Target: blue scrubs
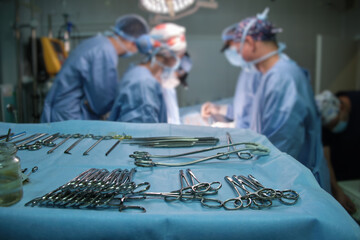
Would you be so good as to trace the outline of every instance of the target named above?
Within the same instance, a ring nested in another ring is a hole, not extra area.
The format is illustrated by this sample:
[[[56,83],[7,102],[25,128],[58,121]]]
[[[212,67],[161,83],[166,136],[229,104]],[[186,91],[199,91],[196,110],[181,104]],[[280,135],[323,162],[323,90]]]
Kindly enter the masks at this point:
[[[115,49],[107,37],[99,35],[84,41],[72,52],[55,78],[54,83],[46,98],[41,118],[41,122],[51,122],[67,120],[99,120],[105,114],[110,111],[112,105],[116,95],[116,88],[118,81],[117,71],[118,57]]]
[[[268,138],[278,149],[289,154],[309,168],[322,187],[330,193],[330,187],[329,172],[326,161],[323,155],[323,150],[321,142],[321,120],[315,104],[314,96],[307,73],[294,62],[286,57],[281,57],[277,63],[267,72],[264,75],[257,71],[242,71],[239,78],[234,99],[233,106],[230,106],[228,112],[228,118],[234,119],[236,128],[249,128],[268,137]]]
[[[118,87],[118,93],[110,114],[109,120],[114,121],[145,123],[167,123],[167,114],[161,86],[159,82],[155,79],[151,72],[145,66],[131,66],[124,75]]]

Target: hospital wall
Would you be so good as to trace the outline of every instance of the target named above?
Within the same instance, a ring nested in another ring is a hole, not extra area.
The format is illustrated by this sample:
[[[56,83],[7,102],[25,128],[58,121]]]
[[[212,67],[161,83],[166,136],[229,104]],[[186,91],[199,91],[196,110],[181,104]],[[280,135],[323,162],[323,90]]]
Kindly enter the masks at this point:
[[[193,69],[188,77],[189,89],[178,88],[179,106],[193,105],[209,100],[213,101],[233,96],[238,75],[240,70],[230,65],[220,51],[222,44],[220,34],[225,27],[246,17],[251,16],[261,11],[266,7],[270,7],[269,19],[277,26],[283,28],[283,32],[279,35],[278,40],[287,43],[287,48],[285,52],[302,66],[310,71],[312,83],[315,89],[316,83],[320,78],[319,90],[329,87],[332,91],[351,89],[360,89],[359,55],[360,13],[360,0],[230,0],[218,0],[218,9],[208,9],[202,8],[194,14],[174,22],[187,27],[188,48],[194,63]],[[76,25],[79,30],[72,41],[73,47],[84,39],[103,31],[108,30],[118,16],[128,13],[137,13],[148,19],[150,15],[139,8],[137,0],[33,0],[21,0],[20,5],[20,23],[28,23],[33,17],[38,23],[37,32],[38,36],[45,36],[48,32],[48,16],[52,15],[52,29],[55,36],[64,22],[62,14],[68,13],[71,21]],[[15,84],[17,79],[16,46],[14,33],[11,28],[15,18],[15,1],[7,0],[0,0],[0,84],[9,83]],[[23,48],[23,81],[31,81],[30,65],[25,59],[25,51]],[[317,56],[317,39],[319,35],[323,36],[323,49],[321,57]],[[134,59],[120,61],[119,69],[120,75]],[[30,30],[25,28],[21,30],[23,45],[27,42],[30,35]],[[321,66],[317,65],[319,57],[323,60]],[[345,49],[342,48],[343,43],[347,43]]]

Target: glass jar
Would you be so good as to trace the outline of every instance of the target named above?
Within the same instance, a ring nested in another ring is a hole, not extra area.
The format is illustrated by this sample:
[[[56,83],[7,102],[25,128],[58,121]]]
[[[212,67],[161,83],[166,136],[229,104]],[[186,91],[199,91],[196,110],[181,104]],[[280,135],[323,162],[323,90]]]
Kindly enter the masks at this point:
[[[9,206],[16,203],[21,199],[23,194],[21,173],[20,160],[16,155],[17,150],[16,146],[12,143],[2,142],[4,143],[0,143],[0,206]]]

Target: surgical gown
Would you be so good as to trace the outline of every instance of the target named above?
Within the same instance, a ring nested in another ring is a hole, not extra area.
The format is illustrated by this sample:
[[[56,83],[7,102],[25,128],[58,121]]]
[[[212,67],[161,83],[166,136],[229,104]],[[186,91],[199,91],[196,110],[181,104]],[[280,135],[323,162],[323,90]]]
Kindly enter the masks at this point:
[[[177,99],[177,95],[176,88],[163,88],[165,87],[162,88],[163,96],[165,101],[167,112],[167,123],[174,124],[179,124],[181,123],[180,118],[179,108]]]
[[[131,66],[126,72],[120,82],[117,95],[108,120],[115,121],[144,123],[167,123],[167,114],[161,86],[159,82],[155,79],[150,71],[144,66],[139,65],[137,66]]]
[[[46,98],[41,118],[41,122],[51,122],[67,120],[98,120],[111,109],[114,100],[116,96],[116,88],[118,80],[117,71],[118,57],[115,49],[107,37],[100,35],[84,41],[72,52],[55,78],[54,83]]]
[[[267,72],[264,75],[257,71],[242,71],[239,77],[233,104],[229,106],[227,117],[235,121],[235,126],[239,128],[249,128],[268,137],[268,138],[278,149],[289,154],[309,168],[317,179],[322,188],[330,192],[330,187],[329,172],[326,161],[323,155],[323,150],[321,142],[321,120],[315,104],[314,96],[307,73],[293,61],[286,57],[282,56],[276,64]]]

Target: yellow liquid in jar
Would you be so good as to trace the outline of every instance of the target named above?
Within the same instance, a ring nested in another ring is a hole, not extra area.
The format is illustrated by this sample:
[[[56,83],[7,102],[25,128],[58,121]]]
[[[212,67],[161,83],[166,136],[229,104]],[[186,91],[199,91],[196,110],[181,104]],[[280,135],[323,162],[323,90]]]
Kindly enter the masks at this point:
[[[12,164],[14,165],[7,166],[3,168],[0,168],[0,206],[9,206],[16,203],[21,199],[23,194],[22,185],[22,181],[21,177],[19,173],[19,165],[17,164]]]

